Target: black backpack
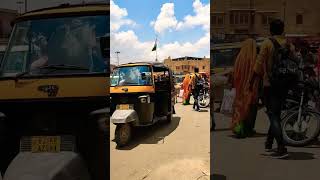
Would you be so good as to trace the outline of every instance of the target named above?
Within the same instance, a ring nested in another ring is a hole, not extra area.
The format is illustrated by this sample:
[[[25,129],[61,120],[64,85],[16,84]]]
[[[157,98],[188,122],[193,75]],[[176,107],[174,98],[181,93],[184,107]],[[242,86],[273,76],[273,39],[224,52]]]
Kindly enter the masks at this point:
[[[203,83],[201,78],[196,74],[195,75],[195,88],[197,89],[201,89],[203,87]]]
[[[283,48],[274,38],[270,38],[274,46],[273,61],[271,69],[271,73],[269,74],[269,78],[271,86],[276,87],[289,87],[295,84],[298,78],[298,64],[296,58],[292,55],[289,44],[286,44]]]

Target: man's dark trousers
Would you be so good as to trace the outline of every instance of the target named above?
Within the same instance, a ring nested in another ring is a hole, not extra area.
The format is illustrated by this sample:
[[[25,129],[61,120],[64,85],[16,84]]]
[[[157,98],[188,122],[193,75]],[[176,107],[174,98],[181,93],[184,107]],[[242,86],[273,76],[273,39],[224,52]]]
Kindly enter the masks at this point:
[[[196,88],[194,89],[192,95],[193,93],[194,100],[193,109],[196,109],[197,111],[201,109],[200,108],[198,102],[199,90]]]
[[[281,125],[281,110],[283,106],[282,106],[285,101],[287,94],[287,90],[281,88],[265,87],[264,90],[264,95],[265,103],[267,110],[268,118],[269,116],[270,125],[268,133],[266,142],[266,146],[272,146],[274,138],[275,139],[276,139],[278,146],[278,150],[283,150],[285,147],[283,139],[283,137]]]

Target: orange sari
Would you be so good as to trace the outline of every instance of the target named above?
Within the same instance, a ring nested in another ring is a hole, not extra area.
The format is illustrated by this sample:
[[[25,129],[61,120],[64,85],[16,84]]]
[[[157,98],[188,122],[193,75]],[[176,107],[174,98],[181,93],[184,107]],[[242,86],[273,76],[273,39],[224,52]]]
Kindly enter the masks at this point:
[[[234,130],[234,128],[247,118],[250,110],[250,105],[252,105],[257,99],[259,82],[255,80],[252,91],[249,90],[250,80],[253,74],[254,70],[253,70],[255,63],[257,54],[256,49],[256,43],[253,39],[249,39],[243,42],[242,47],[236,59],[234,67],[234,72],[233,83],[236,90],[236,96],[234,102],[234,112],[233,112],[231,128]]]
[[[190,88],[191,82],[191,74],[186,74],[184,79],[183,82],[182,87],[184,91],[183,92],[183,104],[185,105],[189,104],[191,92],[191,86]]]

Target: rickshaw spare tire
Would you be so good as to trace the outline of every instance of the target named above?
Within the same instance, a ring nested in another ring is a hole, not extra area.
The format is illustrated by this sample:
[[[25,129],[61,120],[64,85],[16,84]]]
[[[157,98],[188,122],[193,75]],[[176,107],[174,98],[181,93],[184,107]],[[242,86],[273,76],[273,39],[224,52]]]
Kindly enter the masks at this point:
[[[116,125],[115,136],[115,140],[118,147],[122,147],[128,144],[131,139],[132,133],[132,125],[129,123],[126,123],[122,124],[118,124]]]

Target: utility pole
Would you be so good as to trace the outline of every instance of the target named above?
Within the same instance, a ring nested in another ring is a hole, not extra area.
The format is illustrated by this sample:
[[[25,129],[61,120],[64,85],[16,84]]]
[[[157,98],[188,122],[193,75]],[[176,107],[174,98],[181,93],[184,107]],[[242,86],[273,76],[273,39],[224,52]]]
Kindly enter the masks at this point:
[[[284,0],[283,3],[284,8],[283,17],[284,24],[286,25],[286,7],[287,3],[286,0]]]
[[[21,1],[17,1],[16,4],[18,5],[19,11],[20,16],[22,13],[21,5],[25,2]]]
[[[120,65],[119,61],[119,57],[118,54],[121,52],[119,51],[114,52],[118,55],[117,56],[118,66]]]
[[[25,3],[25,14],[28,10],[28,4],[27,6],[28,2],[29,1],[25,0],[24,5]]]
[[[157,43],[158,45],[158,36],[156,36],[156,43],[155,41],[156,45],[156,62],[158,62],[158,54],[157,53],[158,47]]]
[[[250,19],[250,26],[249,24],[250,28],[250,33],[253,33],[253,26],[254,16],[253,12],[254,14],[253,8],[254,10],[254,2],[253,1],[255,0],[250,0],[249,3],[250,8],[249,6],[250,12],[249,10],[250,14],[250,17],[249,15]]]

